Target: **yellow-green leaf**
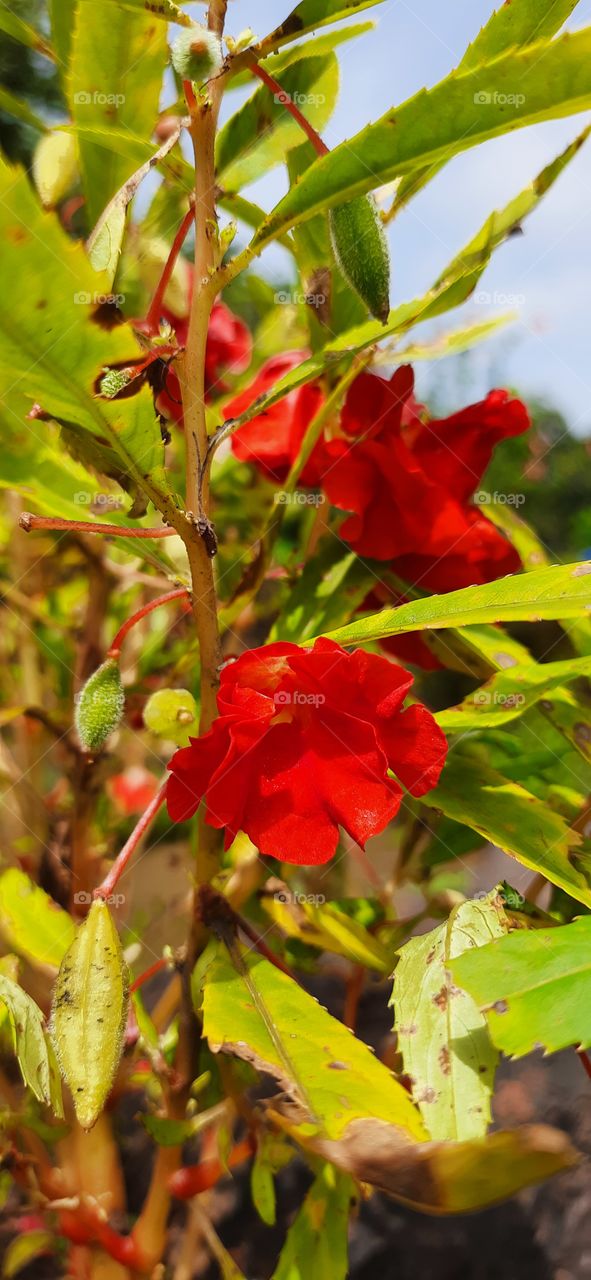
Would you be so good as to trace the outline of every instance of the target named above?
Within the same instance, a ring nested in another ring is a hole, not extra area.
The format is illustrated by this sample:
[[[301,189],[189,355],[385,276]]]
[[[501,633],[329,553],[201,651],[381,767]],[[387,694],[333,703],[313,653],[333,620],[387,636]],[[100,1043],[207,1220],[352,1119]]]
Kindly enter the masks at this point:
[[[75,927],[69,914],[60,907],[19,868],[10,868],[0,876],[0,932],[7,945],[34,965],[59,967],[62,960],[75,935]]]
[[[42,203],[45,208],[54,209],[75,184],[78,174],[78,150],[75,136],[62,131],[52,131],[44,135],[38,144],[33,157],[32,168],[34,181]]]
[[[105,901],[95,900],[62,963],[56,984],[52,1012],[52,1035],[62,1073],[70,1089],[79,1123],[87,1130],[93,1126],[102,1110],[111,1088],[121,1055],[128,1005],[128,974],[115,925]]]
[[[448,920],[433,931],[411,939],[401,948],[394,978],[393,1000],[398,1046],[402,1053],[405,1070],[411,1079],[413,1096],[432,1137],[439,1140],[458,1140],[479,1137],[485,1133],[491,1117],[490,1104],[498,1055],[489,1038],[485,1019],[472,999],[451,982],[448,965],[450,960],[468,949],[481,946],[506,933],[508,926],[501,900],[495,890],[487,898],[463,902],[453,909]]]
[[[51,1107],[58,1117],[63,1118],[63,1111],[60,1081],[52,1045],[44,1030],[43,1014],[33,999],[16,983],[0,972],[0,1001],[6,1006],[15,1050],[24,1082],[38,1100]]]

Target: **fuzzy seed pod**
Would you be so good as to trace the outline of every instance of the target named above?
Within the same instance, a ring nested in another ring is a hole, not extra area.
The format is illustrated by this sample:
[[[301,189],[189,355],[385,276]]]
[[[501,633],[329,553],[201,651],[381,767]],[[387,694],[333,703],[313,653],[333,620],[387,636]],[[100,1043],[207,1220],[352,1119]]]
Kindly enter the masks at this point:
[[[220,40],[215,34],[195,22],[191,27],[184,29],[172,45],[171,56],[173,66],[180,78],[200,84],[208,80],[220,70],[223,62],[223,54]]]
[[[385,324],[388,318],[390,306],[390,266],[389,251],[385,233],[373,195],[364,195],[345,204],[332,208],[329,212],[329,223],[333,248],[337,262],[345,278],[367,307],[370,313]]]
[[[119,665],[115,659],[108,659],[90,677],[81,691],[76,708],[76,726],[81,743],[88,751],[97,752],[102,748],[109,735],[116,729],[123,715],[125,700]]]
[[[153,734],[174,742],[179,746],[186,746],[192,733],[195,737],[198,732],[198,709],[194,697],[189,691],[182,689],[163,689],[157,691],[148,699],[143,712],[144,724]]]

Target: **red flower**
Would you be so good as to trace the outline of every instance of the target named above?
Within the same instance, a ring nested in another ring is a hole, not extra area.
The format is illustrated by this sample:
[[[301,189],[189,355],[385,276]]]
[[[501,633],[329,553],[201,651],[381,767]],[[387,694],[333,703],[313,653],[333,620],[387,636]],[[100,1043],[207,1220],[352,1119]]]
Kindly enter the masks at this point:
[[[308,426],[320,408],[324,397],[320,389],[315,383],[308,383],[290,393],[280,401],[237,430],[232,437],[232,447],[234,454],[239,460],[251,463],[268,479],[279,484],[284,482],[297,455]],[[224,408],[226,419],[238,418],[258,397],[267,393],[279,379],[294,369],[306,359],[307,352],[289,352],[272,358],[263,365],[253,382]],[[315,487],[320,483],[323,467],[323,444],[319,443],[313,452],[301,475],[301,484]]]
[[[250,332],[244,323],[219,299],[213,306],[209,324],[205,362],[205,378],[207,399],[224,391],[223,376],[228,373],[238,374],[244,371],[250,361],[252,348]],[[180,385],[173,365],[167,375],[166,384],[157,401],[157,409],[166,419],[182,423],[182,408]],[[179,318],[165,308],[163,313],[175,332],[179,347],[186,344],[189,325],[189,313]]]
[[[404,793],[399,782],[387,775],[391,769],[414,796],[421,796],[437,784],[448,745],[430,712],[420,704],[402,708],[414,678],[401,668],[377,656],[360,651],[349,654],[328,639],[320,639],[310,651],[286,642],[247,652],[223,671],[218,700],[220,715],[209,732],[172,756],[167,793],[169,815],[177,822],[190,817],[205,797],[209,824],[226,830],[226,848],[242,829],[264,854],[292,863],[319,864],[330,860],[336,849],[341,825],[360,846],[385,827],[398,811]]]
[[[445,591],[491,580],[521,568],[518,555],[498,530],[469,501],[500,440],[524,432],[530,424],[525,406],[501,390],[491,392],[485,400],[443,420],[422,421],[413,397],[414,377],[410,366],[399,368],[389,382],[373,374],[361,373],[349,391],[341,419],[342,435],[325,445],[326,461],[322,485],[332,505],[352,513],[339,531],[359,555],[390,562],[394,573],[428,590]]]

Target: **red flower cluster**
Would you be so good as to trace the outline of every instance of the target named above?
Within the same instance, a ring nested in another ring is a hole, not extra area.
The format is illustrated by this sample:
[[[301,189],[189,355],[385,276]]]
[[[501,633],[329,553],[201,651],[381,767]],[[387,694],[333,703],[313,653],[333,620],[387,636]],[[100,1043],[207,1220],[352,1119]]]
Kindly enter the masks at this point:
[[[360,651],[349,653],[330,640],[318,640],[310,651],[286,642],[247,652],[223,671],[218,699],[219,715],[210,732],[173,755],[167,791],[168,812],[175,822],[190,818],[205,797],[209,824],[226,830],[226,847],[242,829],[263,853],[291,863],[318,864],[328,861],[336,850],[340,826],[363,847],[367,839],[381,832],[398,811],[405,787],[416,797],[436,786],[447,752],[446,740],[430,712],[419,703],[402,709],[414,677],[386,659]]]
[[[252,346],[250,332],[244,323],[219,299],[213,306],[208,331],[205,362],[206,397],[210,397],[215,393],[221,394],[224,390],[223,376],[228,373],[239,374],[247,368],[251,357]],[[173,365],[167,373],[166,383],[157,400],[156,409],[168,420],[182,423],[182,407],[180,385]],[[174,330],[179,346],[184,346],[187,339],[189,323],[189,312],[180,317],[165,309],[163,315]]]

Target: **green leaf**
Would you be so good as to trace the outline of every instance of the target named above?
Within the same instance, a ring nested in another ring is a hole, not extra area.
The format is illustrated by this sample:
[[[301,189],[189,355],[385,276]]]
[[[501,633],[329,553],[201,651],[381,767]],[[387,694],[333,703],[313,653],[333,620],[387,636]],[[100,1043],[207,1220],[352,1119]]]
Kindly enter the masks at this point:
[[[217,179],[225,192],[239,191],[285,159],[286,151],[302,142],[302,130],[281,102],[277,102],[267,87],[263,84],[225,124],[217,135],[216,156]],[[281,78],[281,88],[303,106],[304,114],[315,129],[321,130],[329,120],[335,105],[338,91],[339,65],[333,53],[322,56],[302,58],[284,71]]]
[[[38,1258],[53,1254],[55,1246],[55,1237],[51,1232],[40,1229],[34,1229],[11,1240],[4,1255],[2,1265],[2,1274],[3,1280],[9,1280],[31,1264]]]
[[[192,19],[186,14],[171,0],[102,0],[103,3],[118,9],[125,9],[138,16],[148,14],[162,19],[166,22],[173,22],[179,25],[187,27],[192,26]],[[77,0],[81,4],[95,5],[96,0]]]
[[[486,321],[462,326],[449,332],[439,334],[425,343],[413,343],[403,348],[390,351],[386,348],[383,355],[383,362],[387,364],[413,362],[420,360],[435,360],[467,351],[485,340],[499,329],[515,322],[518,313],[508,312],[498,315]],[[381,363],[382,357],[380,352],[374,365]]]
[[[500,896],[496,888],[487,898],[462,903],[453,909],[447,921],[433,931],[411,939],[401,948],[394,978],[393,1002],[398,1045],[403,1057],[405,1071],[411,1078],[413,1095],[431,1135],[435,1140],[459,1140],[480,1137],[485,1133],[491,1118],[490,1105],[498,1056],[489,1038],[485,1020],[473,1000],[454,985],[449,974],[449,960],[471,948],[478,948],[507,932],[508,925]]]
[[[500,1050],[512,1057],[520,1057],[540,1047],[550,1054],[571,1045],[584,1049],[591,1045],[591,917],[582,917],[563,927],[517,932],[474,953],[470,953],[453,960],[450,966],[455,981],[467,991],[486,1016],[491,1037]]]
[[[438,787],[425,797],[425,803],[478,832],[485,840],[499,847],[536,873],[540,873],[579,901],[591,906],[591,856],[581,845],[581,836],[568,825],[563,817],[516,782],[510,781],[479,758],[471,758],[456,747],[449,753]]]
[[[76,9],[78,0],[49,0],[49,11],[51,22],[52,39],[61,76],[64,80],[68,69],[71,51],[72,38],[75,24]]]
[[[348,1273],[348,1230],[350,1207],[355,1198],[355,1186],[351,1179],[329,1165],[324,1165],[307,1194],[303,1204],[291,1226],[272,1280],[300,1280],[303,1275],[309,1280],[344,1280]]]
[[[591,676],[591,656],[540,665],[533,662],[526,666],[512,667],[497,674],[483,686],[470,695],[459,705],[439,713],[436,718],[446,734],[488,727],[502,726],[525,713],[532,706],[548,694],[575,679]]]
[[[32,169],[34,182],[44,208],[51,209],[55,208],[71,190],[76,182],[78,174],[78,151],[76,139],[67,132],[55,131],[46,132],[37,145],[33,158]]]
[[[121,1055],[128,1008],[128,975],[117,931],[106,903],[96,899],[62,962],[56,983],[53,1002],[51,1031],[61,1071],[70,1089],[77,1117],[84,1130],[92,1128],[101,1112],[111,1088]]]
[[[7,4],[3,3],[0,7],[0,31],[2,31],[12,39],[41,54],[53,60],[55,56],[51,47],[44,37],[32,27],[21,19]]]
[[[462,626],[485,622],[528,621],[586,616],[591,608],[591,564],[583,563],[551,567],[525,574],[513,575],[485,585],[467,588],[410,602],[396,609],[383,610],[328,633],[329,637],[342,645],[361,644],[410,631]]]
[[[355,15],[378,4],[382,0],[302,0],[280,25],[260,43],[266,55],[295,39],[296,39],[318,28]]]
[[[343,555],[341,546],[333,538],[321,544],[317,555],[306,563],[302,572],[283,604],[278,617],[274,623],[269,638],[270,642],[285,640],[299,643],[342,622],[352,614],[371,588],[372,576],[366,566],[352,553]]]
[[[349,1125],[363,1118],[374,1117],[398,1133],[418,1139],[425,1137],[419,1115],[402,1086],[372,1053],[295,982],[255,952],[240,950],[237,970],[223,944],[211,944],[200,971],[196,969],[194,986],[196,1005],[200,1003],[198,985],[202,979],[202,1009],[205,1034],[213,1051],[233,1054],[250,1062],[259,1070],[276,1078],[296,1103],[300,1114],[292,1135],[297,1138],[311,1132],[321,1133],[336,1141],[342,1139]]]
[[[175,516],[164,470],[164,447],[148,387],[130,400],[108,402],[95,398],[94,383],[106,366],[139,358],[140,351],[129,327],[123,325],[107,334],[92,319],[97,304],[109,290],[108,283],[94,273],[80,244],[74,244],[62,229],[56,216],[40,211],[24,172],[0,165],[0,266],[6,279],[18,274],[28,278],[27,292],[14,291],[10,310],[0,322],[0,374],[19,396],[19,401],[37,402],[64,427],[69,448],[86,461],[135,491],[140,489]]]
[[[523,48],[530,44],[552,37],[558,31],[577,5],[578,0],[512,0],[511,4],[503,4],[492,16],[466,51],[458,67],[458,71],[469,71],[503,54],[511,48]],[[396,194],[395,207],[396,212],[429,181],[438,173],[446,161],[442,161],[423,170],[415,171],[401,180]]]
[[[317,904],[314,895],[292,895],[288,887],[280,881],[273,880],[261,898],[261,906],[265,912],[289,938],[296,938],[308,945],[343,956],[355,964],[362,965],[383,974],[388,974],[391,969],[391,956],[388,950],[359,922],[340,909],[334,902]]]
[[[75,927],[69,914],[60,907],[19,868],[10,868],[0,876],[0,931],[7,945],[34,965],[59,967],[64,955],[71,943],[75,934]]]
[[[0,972],[0,999],[7,1009],[15,1050],[23,1080],[38,1100],[51,1107],[58,1117],[63,1118],[63,1110],[59,1074],[53,1051],[44,1029],[42,1012],[32,998],[13,981]]]
[[[235,420],[234,428],[240,426],[284,397],[289,391],[318,377],[327,369],[337,367],[342,361],[390,336],[404,334],[416,324],[436,317],[463,303],[474,290],[495,249],[507,239],[533,209],[578,150],[589,133],[586,129],[576,140],[509,204],[490,215],[474,237],[447,266],[431,290],[421,298],[400,305],[392,310],[386,326],[372,320],[342,332],[312,357],[276,383],[265,399],[257,402]],[[312,227],[319,219],[310,219],[302,228]],[[300,148],[291,155],[296,156],[304,149]]]
[[[591,106],[591,27],[548,42],[541,42],[522,50],[513,50],[466,73],[454,72],[433,88],[417,94],[314,163],[298,185],[281,200],[252,241],[257,252],[276,235],[321,210],[386,183],[414,169],[437,162],[514,129],[579,112]]]
[[[104,271],[110,282],[114,281],[118,266],[125,233],[127,209],[143,181],[155,166],[164,159],[177,143],[178,139],[173,135],[146,161],[127,180],[102,212],[87,241],[87,248],[92,266],[98,272]]]
[[[346,26],[310,39],[297,45],[288,45],[283,51],[258,60],[258,64],[276,77],[281,74],[284,69],[300,59],[312,56],[321,56],[332,52],[338,47],[375,28],[375,22],[368,21]],[[247,67],[231,77],[228,87],[232,89],[251,83],[253,72]],[[375,0],[376,4],[382,0]]]
[[[158,115],[160,91],[168,52],[165,26],[156,16],[111,3],[81,3],[78,7],[67,81],[67,97],[74,124],[83,128],[115,129],[149,139]],[[103,209],[130,175],[126,158],[92,143],[81,131],[79,138],[81,168],[90,226],[94,226]]]
[[[44,133],[48,132],[48,126],[31,108],[28,104],[20,100],[6,88],[0,86],[0,111]]]

